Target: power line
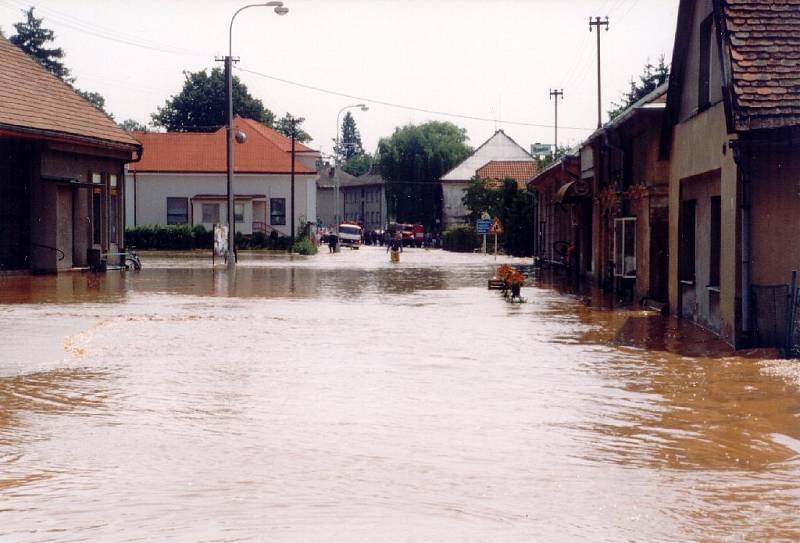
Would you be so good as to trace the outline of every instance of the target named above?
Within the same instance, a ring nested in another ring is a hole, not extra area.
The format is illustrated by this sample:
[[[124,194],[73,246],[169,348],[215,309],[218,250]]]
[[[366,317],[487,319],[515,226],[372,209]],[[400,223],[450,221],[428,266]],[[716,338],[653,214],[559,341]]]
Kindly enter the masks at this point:
[[[370,98],[341,92],[301,83],[240,67],[235,67],[238,71],[290,85],[340,97],[361,101],[393,108],[462,119],[486,122],[499,122],[498,119],[446,112],[380,100]],[[515,121],[501,121],[505,124],[543,128],[553,128],[552,124]],[[590,131],[596,130],[594,128],[567,126],[562,126],[563,129]]]

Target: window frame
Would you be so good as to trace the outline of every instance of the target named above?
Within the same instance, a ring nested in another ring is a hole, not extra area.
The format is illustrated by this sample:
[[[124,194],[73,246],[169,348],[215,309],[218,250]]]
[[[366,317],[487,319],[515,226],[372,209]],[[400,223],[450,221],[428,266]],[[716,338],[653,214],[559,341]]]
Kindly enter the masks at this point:
[[[235,223],[240,224],[238,223],[244,224],[245,208],[245,203],[234,203],[234,217]],[[241,213],[237,212],[237,208],[241,208]]]
[[[636,234],[637,217],[622,217],[614,219],[614,276],[626,279],[635,279],[637,275]],[[627,268],[628,259],[632,260],[632,269]],[[628,232],[631,232],[631,240],[628,239]]]
[[[166,209],[167,225],[180,225],[189,224],[189,201],[188,197],[166,197]],[[184,213],[170,213],[170,201],[179,201],[185,204],[185,209]],[[173,220],[170,218],[175,216],[179,216],[185,218],[183,222]]]
[[[221,214],[220,203],[208,202],[202,202],[201,205],[201,220],[203,224],[220,224]],[[216,220],[210,221],[206,220],[206,209],[210,209],[210,206],[214,206],[216,209]]]
[[[701,22],[699,32],[699,44],[698,85],[697,102],[698,111],[702,111],[710,107],[711,87],[711,70],[713,63],[711,58],[713,49],[712,43],[714,26],[713,15],[710,15]]]
[[[270,226],[286,226],[286,198],[270,198]],[[276,207],[282,207],[282,212],[276,212]],[[279,203],[279,206],[275,205]]]

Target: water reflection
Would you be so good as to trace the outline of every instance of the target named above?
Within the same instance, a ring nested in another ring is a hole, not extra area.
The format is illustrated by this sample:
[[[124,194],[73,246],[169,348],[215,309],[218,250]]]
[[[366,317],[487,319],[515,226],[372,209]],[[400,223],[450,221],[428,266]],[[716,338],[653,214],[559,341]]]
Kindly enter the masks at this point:
[[[552,291],[546,281],[523,289],[529,303],[510,305],[484,287],[496,263],[489,257],[421,251],[406,251],[400,265],[391,265],[382,250],[365,250],[306,258],[250,255],[233,274],[198,257],[149,256],[143,273],[91,278],[84,274],[20,279],[15,288],[0,290],[0,327],[12,338],[0,365],[0,540],[58,540],[60,534],[30,531],[42,527],[66,530],[74,540],[233,540],[338,541],[725,540],[798,539],[800,534],[796,511],[800,501],[800,402],[797,390],[760,370],[757,360],[738,356],[698,328],[638,310],[616,308],[596,290]]]

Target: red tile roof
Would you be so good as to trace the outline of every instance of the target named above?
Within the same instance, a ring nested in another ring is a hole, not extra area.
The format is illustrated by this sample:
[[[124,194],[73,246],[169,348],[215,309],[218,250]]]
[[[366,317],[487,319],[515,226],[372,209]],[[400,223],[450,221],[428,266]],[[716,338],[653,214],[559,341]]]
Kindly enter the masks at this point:
[[[182,132],[140,132],[133,134],[142,143],[144,150],[142,160],[130,165],[130,170],[138,172],[166,172],[223,173],[227,171],[226,128],[222,128],[212,133]],[[237,117],[233,123],[248,136],[244,144],[234,143],[234,159],[235,173],[291,173],[291,156],[282,140],[289,139],[256,121]],[[295,173],[317,173],[296,160],[295,165]]]
[[[4,38],[0,37],[0,132],[10,134],[27,133],[51,139],[62,139],[123,148],[134,150],[139,144],[132,136],[120,128],[107,116],[76,93],[74,89],[49,72]]]
[[[733,84],[733,111],[736,128],[741,130],[800,125],[800,0],[724,0],[722,10],[731,63]]]
[[[497,185],[501,181],[507,178],[514,179],[521,188],[525,188],[525,182],[533,176],[537,170],[537,163],[533,161],[516,160],[518,161],[490,161],[476,171],[476,175],[481,179],[489,180],[495,182],[491,184]]]

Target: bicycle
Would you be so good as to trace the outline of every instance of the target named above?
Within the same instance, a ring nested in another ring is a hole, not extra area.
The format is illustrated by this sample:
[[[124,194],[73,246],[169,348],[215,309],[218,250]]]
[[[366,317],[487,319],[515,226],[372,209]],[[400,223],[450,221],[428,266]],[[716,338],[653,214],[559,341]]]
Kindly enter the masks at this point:
[[[142,267],[141,261],[139,257],[135,251],[134,252],[135,247],[129,247],[127,252],[124,253],[125,257],[124,263],[126,270],[131,271],[141,271]]]

